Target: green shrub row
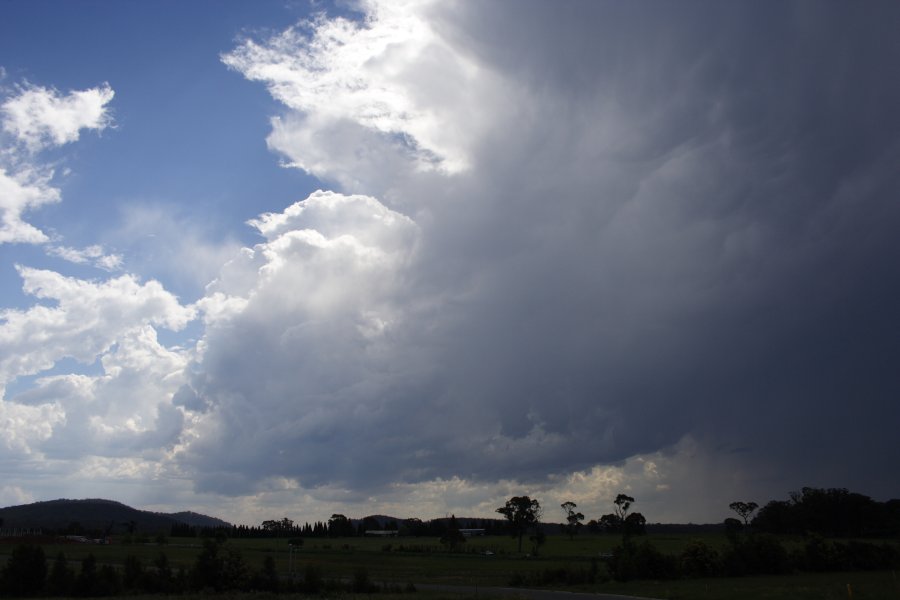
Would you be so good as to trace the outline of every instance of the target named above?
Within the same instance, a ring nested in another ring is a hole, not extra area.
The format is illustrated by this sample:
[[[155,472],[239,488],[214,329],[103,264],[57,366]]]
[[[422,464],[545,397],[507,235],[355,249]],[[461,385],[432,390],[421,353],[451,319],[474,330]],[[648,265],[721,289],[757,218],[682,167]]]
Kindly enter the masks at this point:
[[[178,594],[187,592],[212,593],[235,591],[283,592],[332,595],[348,592],[373,594],[379,592],[400,593],[416,590],[412,585],[378,584],[371,581],[365,568],[358,569],[348,581],[325,578],[317,565],[307,565],[302,578],[284,579],[278,576],[273,557],[267,556],[261,569],[253,570],[247,565],[239,551],[227,547],[222,541],[205,540],[203,549],[190,569],[172,568],[165,554],[161,552],[151,565],[144,564],[134,556],[127,556],[120,567],[99,563],[92,554],[81,561],[76,572],[62,552],[49,564],[42,547],[37,545],[20,545],[14,549],[7,563],[0,573],[0,596],[20,598],[31,597],[102,597],[129,594]]]
[[[776,537],[764,534],[736,537],[728,547],[720,551],[700,540],[695,540],[688,544],[680,554],[665,554],[648,541],[636,541],[632,538],[625,539],[599,566],[596,559],[592,560],[590,568],[578,567],[561,567],[514,574],[509,584],[518,587],[592,584],[614,579],[618,581],[641,580],[666,580],[686,578],[721,577],[734,577],[756,575],[776,575],[799,571],[825,572],[829,571],[882,570],[900,568],[900,549],[896,545],[851,541],[843,542],[826,540],[817,536],[808,537],[802,547],[789,552]]]

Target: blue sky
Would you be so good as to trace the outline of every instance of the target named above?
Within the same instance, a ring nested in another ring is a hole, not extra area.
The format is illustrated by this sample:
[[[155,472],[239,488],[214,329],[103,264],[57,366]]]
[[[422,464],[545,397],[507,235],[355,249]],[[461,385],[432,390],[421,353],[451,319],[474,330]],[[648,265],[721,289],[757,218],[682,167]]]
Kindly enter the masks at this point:
[[[384,513],[427,518],[448,514],[489,516],[511,495],[530,494],[550,508],[570,499],[591,519],[602,515],[619,492],[627,491],[650,521],[720,521],[732,500],[764,502],[804,486],[847,487],[883,500],[900,492],[886,474],[900,466],[895,438],[900,277],[896,267],[900,144],[896,4],[716,3],[362,1],[337,5],[316,2],[7,2],[0,3],[0,392],[0,505],[64,497],[104,496],[155,510],[197,510],[238,522]]]
[[[108,82],[118,96],[110,109],[115,126],[100,135],[85,135],[77,145],[51,153],[73,172],[64,181],[64,202],[33,215],[34,222],[58,230],[70,244],[85,245],[104,241],[104,231],[120,227],[125,206],[164,207],[203,227],[211,240],[238,239],[251,244],[252,233],[240,224],[261,211],[274,210],[305,196],[317,183],[300,171],[282,169],[265,146],[269,117],[278,107],[264,89],[246,84],[241,76],[223,67],[219,57],[239,36],[292,22],[310,13],[305,4],[220,2],[107,3],[5,2],[0,47],[6,72],[5,86],[27,82],[64,91],[89,88]],[[176,293],[193,300],[201,291],[194,282],[176,281]],[[152,264],[142,264],[147,276],[158,276]],[[153,246],[134,239],[135,247]],[[13,276],[6,264],[4,277]]]

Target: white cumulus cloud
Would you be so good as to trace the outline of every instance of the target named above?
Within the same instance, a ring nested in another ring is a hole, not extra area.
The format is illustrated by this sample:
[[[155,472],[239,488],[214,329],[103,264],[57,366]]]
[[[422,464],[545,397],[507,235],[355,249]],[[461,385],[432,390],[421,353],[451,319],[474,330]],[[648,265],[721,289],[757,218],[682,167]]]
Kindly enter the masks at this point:
[[[101,269],[108,271],[114,271],[119,270],[122,266],[123,260],[121,255],[115,254],[110,254],[105,251],[102,245],[92,245],[84,248],[75,248],[64,246],[51,246],[47,248],[47,253],[52,256],[55,256],[76,264],[89,264]]]
[[[23,220],[23,213],[47,204],[60,201],[60,191],[49,184],[52,174],[41,173],[32,168],[23,168],[17,171],[9,171],[0,165],[0,243],[42,243],[49,240],[46,234]]]
[[[403,271],[415,252],[418,230],[414,222],[368,197],[319,192],[279,213],[263,215],[251,222],[267,239],[229,263],[199,306],[211,313],[191,385],[202,402],[198,404],[184,391],[185,405],[212,407],[195,429],[196,437],[184,454],[186,464],[204,463],[197,474],[209,486],[229,486],[233,477],[222,477],[223,466],[205,452],[230,452],[222,443],[231,438],[230,448],[241,449],[242,457],[231,456],[242,463],[254,461],[280,447],[291,446],[318,429],[339,426],[342,416],[367,411],[366,388],[376,384],[370,379],[402,367],[385,363],[394,332],[402,330],[407,316],[396,301],[403,292]],[[282,467],[297,458],[292,452],[272,461]],[[241,484],[247,490],[254,486],[252,478]]]
[[[6,98],[0,106],[0,123],[2,130],[0,153],[0,243],[25,243],[38,244],[50,241],[46,234],[24,220],[24,214],[47,204],[60,202],[62,193],[52,183],[54,175],[53,169],[41,163],[37,155],[41,150],[77,141],[82,130],[102,131],[112,123],[108,105],[115,95],[109,85],[61,94],[55,89],[25,84],[16,88],[16,93]],[[101,262],[101,267],[106,268],[113,264]]]
[[[53,406],[65,417],[53,427],[52,434],[32,445],[51,459],[76,459],[82,456],[97,456],[123,459],[140,458],[165,459],[167,449],[171,450],[179,441],[184,421],[183,412],[171,403],[172,396],[185,381],[184,369],[190,356],[184,352],[165,348],[159,343],[154,329],[147,325],[122,333],[114,347],[101,356],[102,373],[95,375],[62,374],[39,378],[31,389],[8,400],[8,405]]]
[[[23,288],[26,293],[49,304],[37,304],[26,310],[3,310],[0,314],[0,381],[7,382],[18,376],[38,373],[53,366],[56,361],[68,356],[88,364],[115,343],[125,332],[144,325],[156,325],[175,330],[183,328],[195,316],[195,309],[183,305],[157,281],[139,283],[131,274],[100,282],[87,281],[64,276],[55,272],[18,266],[18,271],[23,280]]]
[[[249,39],[222,58],[225,63],[251,79],[265,82],[274,97],[304,116],[274,120],[269,145],[288,156],[292,163],[318,176],[335,179],[352,186],[354,170],[384,161],[386,156],[405,155],[419,169],[435,169],[454,174],[470,167],[469,145],[473,134],[486,126],[479,96],[471,90],[484,90],[493,76],[444,38],[429,18],[439,3],[420,0],[382,2],[373,0],[360,4],[367,17],[362,21],[321,18],[295,26],[261,43]]]
[[[64,95],[55,89],[30,85],[23,86],[18,94],[6,99],[1,106],[3,130],[11,135],[32,153],[50,146],[60,146],[77,140],[82,129],[102,131],[112,123],[107,105],[114,98],[114,90],[106,84],[100,87],[71,91]]]

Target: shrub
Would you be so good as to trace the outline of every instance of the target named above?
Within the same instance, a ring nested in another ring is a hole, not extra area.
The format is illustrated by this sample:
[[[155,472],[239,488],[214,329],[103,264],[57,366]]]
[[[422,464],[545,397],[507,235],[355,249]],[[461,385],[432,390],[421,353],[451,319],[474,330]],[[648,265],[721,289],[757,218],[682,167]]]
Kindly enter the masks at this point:
[[[40,546],[26,545],[22,544],[14,548],[5,568],[2,574],[2,589],[5,594],[18,597],[32,596],[36,595],[43,589],[48,571],[45,553]]]
[[[274,559],[271,555],[267,555],[264,560],[263,567],[259,572],[255,574],[251,582],[252,589],[262,591],[279,592],[279,578]]]
[[[250,574],[249,569],[240,552],[230,548],[226,551],[222,566],[220,578],[221,582],[221,588],[225,590],[235,590],[244,591],[249,588],[250,580]]]
[[[819,535],[811,535],[804,545],[803,550],[795,554],[794,559],[794,563],[801,570],[820,572],[837,570],[841,569],[842,558],[834,543],[825,540]]]
[[[631,541],[624,541],[622,545],[615,548],[608,564],[613,578],[620,581],[626,581],[634,579],[672,579],[678,577],[678,564],[675,557],[663,554],[647,541],[638,544]]]
[[[363,567],[359,567],[354,572],[351,589],[355,593],[370,593],[379,589],[371,581],[369,578],[368,571]]]
[[[149,569],[145,571],[142,579],[142,587],[145,591],[153,593],[167,593],[184,588],[183,584],[177,584],[173,578],[172,569],[165,552],[160,552],[152,563],[153,569]]]
[[[102,564],[98,570],[96,586],[92,595],[101,596],[114,596],[120,594],[122,590],[122,583],[118,572],[112,565],[106,564]]]
[[[787,552],[775,537],[768,535],[752,535],[735,544],[725,553],[723,561],[726,574],[730,576],[755,575],[775,575],[790,572],[791,568],[791,562]]]
[[[143,584],[143,579],[144,575],[143,566],[139,558],[133,555],[127,555],[124,560],[124,564],[123,585],[125,589],[134,591],[140,589]]]
[[[698,540],[694,540],[687,545],[679,557],[679,564],[681,573],[687,577],[712,577],[720,574],[722,570],[722,564],[718,552],[703,542]]]
[[[888,544],[877,545],[870,543],[855,541],[851,541],[845,544],[836,544],[845,558],[843,562],[851,569],[870,570],[894,569],[900,566],[900,550],[895,546]]]
[[[512,587],[523,587],[565,585],[579,585],[606,582],[609,578],[604,568],[601,573],[601,567],[597,559],[592,559],[589,568],[577,568],[573,566],[549,568],[538,571],[533,571],[527,574],[519,572],[513,573],[508,581],[508,585]]]
[[[73,587],[75,578],[74,573],[69,566],[64,553],[59,552],[50,571],[47,583],[47,590],[50,595],[55,596],[70,596]]]
[[[319,593],[322,590],[324,581],[323,575],[321,569],[316,565],[312,564],[308,564],[304,570],[303,589],[306,593],[313,594]]]

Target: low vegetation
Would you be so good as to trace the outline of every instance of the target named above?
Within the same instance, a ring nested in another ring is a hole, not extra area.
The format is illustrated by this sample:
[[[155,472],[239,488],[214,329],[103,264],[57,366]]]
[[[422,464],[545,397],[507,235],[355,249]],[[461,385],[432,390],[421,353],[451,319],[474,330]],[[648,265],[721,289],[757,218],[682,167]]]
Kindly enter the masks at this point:
[[[849,494],[844,490],[806,490],[792,498],[792,509],[810,523],[827,523],[828,530],[770,534],[752,516],[759,506],[751,502],[735,502],[730,506],[741,519],[730,519],[716,532],[701,534],[647,534],[643,517],[633,518],[635,499],[620,493],[600,535],[581,534],[583,516],[572,501],[561,505],[567,523],[547,536],[540,522],[540,503],[526,496],[515,497],[498,510],[509,522],[506,534],[470,536],[474,531],[453,517],[437,524],[396,523],[398,537],[363,537],[357,524],[339,514],[306,535],[288,519],[263,522],[264,537],[228,536],[228,531],[247,532],[236,528],[181,528],[172,535],[131,532],[113,537],[110,544],[76,543],[71,539],[48,536],[0,545],[0,595],[15,597],[104,597],[141,594],[234,594],[249,593],[322,595],[373,594],[405,596],[428,584],[450,584],[464,587],[510,586],[647,595],[658,598],[757,598],[750,590],[761,584],[784,590],[800,584],[821,595],[808,595],[795,586],[796,597],[888,597],[900,597],[895,574],[900,565],[898,535],[889,532],[892,503],[875,503],[872,516],[853,522],[839,512]],[[881,537],[835,537],[835,526],[816,516],[816,510],[832,511],[832,518],[843,519],[840,532],[859,532],[858,523]],[[836,573],[846,580],[842,595],[834,595]],[[893,589],[893,596],[877,596],[873,590]],[[412,535],[415,527],[421,532],[441,535]],[[859,508],[858,498],[848,504]]]

